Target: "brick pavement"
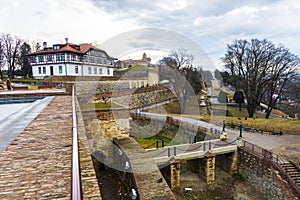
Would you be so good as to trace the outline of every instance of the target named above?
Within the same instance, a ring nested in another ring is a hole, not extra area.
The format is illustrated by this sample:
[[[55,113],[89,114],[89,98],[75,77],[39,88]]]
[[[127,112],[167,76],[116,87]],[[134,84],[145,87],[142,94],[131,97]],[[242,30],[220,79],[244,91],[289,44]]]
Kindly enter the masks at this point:
[[[61,96],[55,98],[39,115],[36,119],[31,122],[27,127],[0,155],[0,199],[70,199],[71,183],[71,158],[72,152],[71,148],[72,142],[72,119],[71,96]]]

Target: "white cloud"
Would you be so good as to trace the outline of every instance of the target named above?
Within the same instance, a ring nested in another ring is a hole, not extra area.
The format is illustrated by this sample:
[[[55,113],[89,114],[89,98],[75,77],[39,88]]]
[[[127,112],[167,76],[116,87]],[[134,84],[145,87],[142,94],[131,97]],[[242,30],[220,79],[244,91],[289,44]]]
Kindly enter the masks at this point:
[[[1,2],[4,7],[1,6],[0,14],[2,19],[4,18],[8,21],[1,20],[0,25],[2,28],[3,32],[9,32],[31,40],[36,39],[47,40],[54,43],[62,41],[65,37],[69,37],[72,42],[92,42],[96,40],[103,40],[108,38],[112,35],[124,30],[128,30],[139,27],[135,23],[135,21],[130,19],[125,19],[121,21],[114,21],[113,17],[90,2],[85,0],[67,0],[63,1],[57,0],[45,1],[35,0],[21,1],[23,0],[10,2],[10,0],[5,0]]]

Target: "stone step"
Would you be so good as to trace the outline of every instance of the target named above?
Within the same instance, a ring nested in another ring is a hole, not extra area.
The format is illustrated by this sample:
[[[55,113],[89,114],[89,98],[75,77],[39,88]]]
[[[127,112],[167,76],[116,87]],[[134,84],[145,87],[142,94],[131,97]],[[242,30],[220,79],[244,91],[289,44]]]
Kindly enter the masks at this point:
[[[290,169],[291,168],[295,168],[295,166],[291,165],[289,166],[285,166],[282,168]],[[297,168],[296,167],[296,169],[297,169]]]
[[[287,171],[287,170],[285,171],[289,174],[300,174],[300,172],[297,170],[291,170]]]
[[[298,169],[294,167],[295,168],[288,168],[284,170],[288,171],[300,171]]]
[[[297,179],[300,179],[300,178],[299,174],[290,174],[292,175],[288,175],[290,176]]]

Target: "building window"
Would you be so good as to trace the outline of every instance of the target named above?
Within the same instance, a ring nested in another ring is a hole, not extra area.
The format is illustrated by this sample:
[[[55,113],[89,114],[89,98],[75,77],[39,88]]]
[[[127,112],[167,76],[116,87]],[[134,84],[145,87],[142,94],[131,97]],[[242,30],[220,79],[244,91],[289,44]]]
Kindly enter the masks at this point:
[[[63,54],[57,54],[56,56],[56,60],[59,61],[64,61],[65,59],[65,55]]]
[[[98,68],[94,67],[94,74],[97,74],[97,69]]]
[[[43,74],[46,74],[46,67],[44,65],[43,70]]]
[[[110,75],[110,69],[108,67],[107,72],[107,74]]]
[[[60,46],[58,45],[56,45],[54,46],[53,47],[54,50],[59,50],[60,48]]]
[[[62,66],[59,66],[59,74],[62,74]]]
[[[78,66],[75,66],[75,73],[78,74],[79,70],[78,71]]]
[[[44,62],[44,57],[45,56],[42,55],[38,56],[39,63],[40,62]]]
[[[90,63],[95,63],[95,58],[94,57],[90,57]]]
[[[30,59],[30,63],[35,63],[36,61],[36,57],[35,56],[31,56]]]
[[[53,56],[52,55],[48,55],[47,57],[47,61],[52,61]]]
[[[71,55],[71,60],[74,61],[76,60],[76,55],[74,54]]]
[[[92,70],[91,67],[88,67],[88,74],[92,74]]]
[[[41,67],[38,67],[38,73],[41,74],[42,72]]]
[[[102,72],[102,68],[99,68],[99,74],[100,74],[104,73]]]

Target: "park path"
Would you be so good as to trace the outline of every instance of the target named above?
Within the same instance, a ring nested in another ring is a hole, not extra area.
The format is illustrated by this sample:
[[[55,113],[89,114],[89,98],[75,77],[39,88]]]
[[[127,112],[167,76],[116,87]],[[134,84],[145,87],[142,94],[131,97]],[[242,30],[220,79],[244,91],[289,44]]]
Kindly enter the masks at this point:
[[[279,147],[288,145],[293,144],[300,144],[300,135],[294,135],[284,134],[280,136],[278,135],[274,135],[264,134],[252,132],[243,131],[242,134],[243,138],[247,141],[254,144],[269,150],[272,150]],[[222,131],[222,127],[217,125],[196,119],[189,118],[185,117],[172,116],[173,119],[176,119],[193,125],[197,125],[201,127],[205,128],[209,130],[212,128],[213,130],[217,129],[218,131]],[[240,131],[236,129],[226,129],[227,135],[227,141],[230,142],[235,140],[239,137],[240,133]],[[168,115],[162,114],[151,113],[145,112],[141,112],[141,114],[145,114],[160,117],[165,117]],[[147,109],[149,108],[144,108]]]

